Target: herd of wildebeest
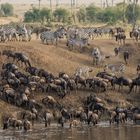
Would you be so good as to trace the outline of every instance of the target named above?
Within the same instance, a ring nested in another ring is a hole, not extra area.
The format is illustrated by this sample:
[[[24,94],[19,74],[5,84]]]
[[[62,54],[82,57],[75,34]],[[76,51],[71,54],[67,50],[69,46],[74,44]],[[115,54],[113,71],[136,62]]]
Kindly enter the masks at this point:
[[[11,127],[20,129],[29,130],[34,124],[34,122],[44,122],[46,127],[51,124],[52,121],[55,121],[63,127],[64,127],[65,123],[69,123],[70,127],[75,126],[82,126],[82,124],[91,124],[96,125],[100,121],[102,117],[106,116],[110,123],[110,124],[115,123],[119,124],[124,123],[129,120],[133,120],[135,122],[140,119],[140,107],[133,106],[128,108],[122,108],[117,106],[116,108],[112,109],[107,108],[104,104],[104,101],[93,94],[84,99],[81,107],[77,108],[65,107],[62,103],[55,99],[55,97],[65,100],[66,96],[70,94],[75,94],[81,90],[84,90],[85,92],[92,91],[93,93],[97,93],[106,92],[110,90],[115,90],[127,92],[127,94],[132,94],[132,92],[140,92],[140,63],[136,68],[136,73],[137,77],[133,79],[127,78],[123,75],[125,69],[125,65],[129,64],[129,52],[124,50],[123,55],[125,64],[121,64],[120,66],[116,66],[112,64],[105,65],[102,72],[97,73],[95,77],[89,77],[88,73],[93,71],[93,69],[86,67],[78,68],[72,76],[69,76],[67,73],[61,72],[56,76],[46,70],[32,66],[29,58],[23,53],[5,49],[1,53],[1,57],[6,57],[7,61],[11,61],[2,65],[0,87],[0,99],[8,103],[24,109],[24,111],[19,111],[16,115],[14,114],[6,113],[2,115],[2,119],[3,129],[7,129]],[[89,45],[88,40],[100,36],[104,34],[108,34],[111,38],[115,37],[117,41],[125,43],[126,36],[125,31],[121,28],[74,28],[70,27],[67,29],[64,27],[60,27],[54,32],[48,29],[44,28],[36,28],[31,30],[31,31],[24,27],[23,30],[18,26],[14,28],[7,26],[5,26],[0,28],[0,38],[1,42],[11,41],[14,40],[18,40],[18,37],[25,41],[31,40],[31,34],[32,32],[36,33],[37,37],[40,36],[41,41],[48,44],[48,41],[54,42],[55,39],[57,45],[57,41],[66,35],[67,41],[66,45],[70,48],[76,48],[75,46],[83,47]],[[94,61],[94,65],[99,65],[103,59],[109,58],[111,56],[105,56],[100,52],[99,48],[94,48],[92,52],[93,59]],[[138,42],[140,33],[139,29],[135,28],[130,32],[130,37],[134,37]],[[47,96],[39,100],[38,102],[35,98],[35,94],[42,94]],[[120,53],[121,47],[113,49],[116,57]],[[121,76],[118,76],[114,73],[117,71],[121,72]],[[108,72],[109,68],[113,73]]]

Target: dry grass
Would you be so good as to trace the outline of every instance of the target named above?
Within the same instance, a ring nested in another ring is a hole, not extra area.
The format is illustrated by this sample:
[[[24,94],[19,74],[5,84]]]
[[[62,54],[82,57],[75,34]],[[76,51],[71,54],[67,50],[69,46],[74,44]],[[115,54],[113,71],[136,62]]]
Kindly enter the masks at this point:
[[[19,22],[21,20],[15,17],[0,17],[0,25],[8,24],[12,22]]]

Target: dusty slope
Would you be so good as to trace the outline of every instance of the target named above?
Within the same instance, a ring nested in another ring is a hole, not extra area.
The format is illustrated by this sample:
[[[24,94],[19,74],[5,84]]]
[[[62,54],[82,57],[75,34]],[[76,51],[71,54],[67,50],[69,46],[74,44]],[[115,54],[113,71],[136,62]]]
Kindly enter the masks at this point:
[[[98,39],[93,41],[85,53],[80,53],[76,51],[68,51],[68,50],[65,45],[65,41],[60,41],[59,45],[57,47],[49,45],[49,46],[41,44],[41,42],[37,40],[37,41],[34,40],[30,42],[9,42],[2,44],[3,43],[0,44],[1,50],[6,49],[10,49],[21,52],[25,53],[31,59],[32,65],[36,66],[40,68],[43,68],[51,72],[56,75],[60,72],[62,71],[72,75],[77,67],[80,66],[87,66],[91,67],[95,70],[94,71],[90,76],[94,76],[97,72],[102,70],[102,68],[96,68],[92,66],[92,59],[89,52],[93,47],[97,46],[107,55],[111,55],[112,57],[105,63],[118,63],[123,62],[122,55],[117,58],[112,55],[114,55],[113,51],[114,47],[117,47],[118,45],[115,41],[106,39],[105,39],[100,40]],[[124,89],[121,94],[116,91],[109,91],[106,93],[101,93],[97,95],[103,99],[108,100],[106,99],[112,100],[113,104],[108,104],[105,100],[105,104],[108,106],[118,105],[125,106],[130,104],[126,101],[129,100],[131,104],[132,103],[139,104],[140,106],[140,94],[133,93],[130,95],[127,94],[127,90]],[[136,67],[139,62],[140,64],[140,49],[136,43],[135,43],[131,40],[127,40],[127,43],[125,48],[129,48],[133,53],[132,54],[130,63],[127,67],[125,75],[131,77],[137,76],[136,75]],[[93,92],[90,91],[88,92],[82,91],[77,92],[79,93],[73,93],[65,98],[65,100],[60,100],[61,102],[67,106],[79,107],[81,104],[81,100],[86,96]],[[18,110],[18,109],[0,101],[0,109],[4,112],[8,110]],[[45,96],[46,95],[40,94],[36,94],[36,98],[39,102],[41,98]],[[1,56],[1,62],[4,62],[8,60]]]
[[[8,24],[12,22],[19,22],[21,20],[15,17],[0,17],[0,25]]]

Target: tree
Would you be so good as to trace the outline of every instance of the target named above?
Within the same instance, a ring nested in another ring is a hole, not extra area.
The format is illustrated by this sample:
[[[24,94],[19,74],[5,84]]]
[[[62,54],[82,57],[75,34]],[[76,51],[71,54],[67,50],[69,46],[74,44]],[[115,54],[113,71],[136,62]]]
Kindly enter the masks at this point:
[[[67,21],[69,16],[69,12],[65,9],[61,8],[59,8],[55,10],[53,14],[57,21],[60,22],[66,22]]]
[[[27,11],[24,15],[24,21],[27,22],[36,22],[40,21],[40,10],[36,8],[34,8],[30,11]]]
[[[77,17],[80,23],[81,21],[84,22],[86,21],[86,9],[84,8],[80,8],[78,12],[77,13]]]
[[[123,13],[124,15],[124,11],[123,7],[124,7],[123,3],[120,3],[115,6],[113,7],[108,7],[104,9],[99,10],[97,14],[96,15],[97,21],[103,22],[111,24],[116,23],[116,22],[121,20],[121,22],[124,18]]]
[[[97,19],[102,22],[115,23],[116,22],[118,18],[117,19],[117,14],[115,10],[116,9],[111,8],[107,8],[97,14]]]
[[[4,16],[12,16],[13,14],[14,9],[12,5],[7,3],[3,4],[1,4],[1,10],[4,14]]]
[[[33,16],[34,18],[33,13],[32,11],[27,11],[24,15],[24,21],[27,22],[34,22]]]
[[[135,5],[135,11],[134,8],[134,2],[133,4],[129,4],[126,9],[126,17],[128,21],[128,23],[132,23],[136,22],[136,20],[140,18],[140,6],[139,5]],[[135,12],[132,12],[133,11]]]
[[[112,2],[112,8],[114,5],[114,0],[110,1]]]
[[[106,6],[109,7],[109,5],[108,0],[106,0]]]
[[[40,19],[40,10],[36,8],[34,8],[32,9],[33,17],[34,22],[35,21],[39,21]]]
[[[98,8],[93,5],[90,6],[86,8],[86,13],[87,19],[91,22],[95,21],[96,20],[96,16],[99,10]]]
[[[37,0],[39,1],[39,11],[40,9],[41,0]]]
[[[4,12],[0,9],[0,17],[3,17],[4,16]]]
[[[56,0],[56,9],[59,5],[59,0]]]
[[[50,18],[51,20],[51,10],[49,9],[43,8],[40,12],[40,18],[43,24],[46,19],[47,19],[48,22]]]

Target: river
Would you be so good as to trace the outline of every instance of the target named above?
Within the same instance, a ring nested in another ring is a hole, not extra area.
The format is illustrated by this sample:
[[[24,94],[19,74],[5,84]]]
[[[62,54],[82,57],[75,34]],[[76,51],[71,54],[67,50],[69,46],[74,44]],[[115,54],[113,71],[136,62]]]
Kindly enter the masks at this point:
[[[101,122],[103,123],[100,123],[96,126],[85,126],[74,128],[69,128],[67,124],[63,129],[55,124],[53,124],[48,128],[44,128],[44,125],[35,125],[33,129],[27,132],[14,130],[10,129],[11,130],[0,130],[0,140],[140,140],[140,125],[128,124],[122,125],[116,126],[118,125],[113,125],[111,126],[107,123]]]

